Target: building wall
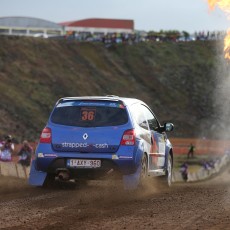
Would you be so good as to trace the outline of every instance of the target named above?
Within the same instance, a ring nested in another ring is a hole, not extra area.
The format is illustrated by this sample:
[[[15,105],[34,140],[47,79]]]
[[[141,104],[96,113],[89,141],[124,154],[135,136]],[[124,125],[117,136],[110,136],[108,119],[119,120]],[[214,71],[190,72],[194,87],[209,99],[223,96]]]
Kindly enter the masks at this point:
[[[101,28],[79,27],[70,26],[66,26],[65,29],[66,32],[75,31],[73,32],[82,33],[88,33],[95,34],[100,33],[104,34],[113,33],[126,33],[130,34],[134,32],[133,31],[132,29],[123,29],[115,28],[117,29],[111,28],[112,29],[108,28]]]

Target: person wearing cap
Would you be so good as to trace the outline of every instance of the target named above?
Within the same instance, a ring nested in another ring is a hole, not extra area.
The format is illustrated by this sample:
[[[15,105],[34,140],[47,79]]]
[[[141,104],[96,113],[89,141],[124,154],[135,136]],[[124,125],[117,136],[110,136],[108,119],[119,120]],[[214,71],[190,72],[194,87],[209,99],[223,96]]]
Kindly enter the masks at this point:
[[[12,154],[14,150],[14,144],[12,142],[12,137],[11,135],[7,135],[5,138],[5,141],[2,142],[0,146],[0,151],[1,149],[0,156],[0,160],[3,161],[11,161],[12,159]]]

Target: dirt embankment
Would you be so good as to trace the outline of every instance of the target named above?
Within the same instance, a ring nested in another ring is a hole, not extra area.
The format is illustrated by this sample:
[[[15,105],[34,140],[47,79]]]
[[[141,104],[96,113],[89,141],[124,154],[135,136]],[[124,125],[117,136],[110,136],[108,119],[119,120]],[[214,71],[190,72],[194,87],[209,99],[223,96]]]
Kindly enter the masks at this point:
[[[37,38],[9,37],[0,36],[0,96],[1,100],[0,109],[0,136],[10,133],[18,140],[28,139],[32,141],[36,140],[44,126],[55,102],[61,97],[67,96],[100,95],[111,94],[130,97],[136,97],[145,101],[150,105],[162,123],[167,120],[175,124],[176,131],[172,136],[177,137],[208,137],[216,134],[214,121],[219,116],[214,112],[220,105],[213,103],[212,93],[216,85],[215,70],[217,66],[216,57],[222,54],[222,50],[217,51],[215,42],[203,41],[180,43],[167,42],[163,43],[142,43],[131,45],[123,44],[106,48],[102,43],[82,43],[64,40],[53,40]]]

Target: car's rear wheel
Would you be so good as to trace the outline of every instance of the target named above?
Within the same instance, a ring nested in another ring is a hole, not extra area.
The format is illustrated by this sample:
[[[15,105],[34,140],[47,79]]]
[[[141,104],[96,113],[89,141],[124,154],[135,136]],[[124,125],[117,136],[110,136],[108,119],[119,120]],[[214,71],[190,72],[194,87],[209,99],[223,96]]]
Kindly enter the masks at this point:
[[[46,178],[42,186],[44,188],[50,188],[54,186],[55,184],[55,175],[53,174],[47,174]]]
[[[172,184],[172,158],[170,154],[168,156],[167,166],[166,177],[166,184],[169,188]]]
[[[164,176],[161,176],[157,178],[159,183],[161,184],[159,185],[165,188],[169,188],[172,184],[172,158],[170,154],[169,154],[167,158],[166,173]]]
[[[126,175],[123,176],[123,181],[124,189],[127,190],[142,190],[144,186],[142,186],[146,183],[147,177],[147,173],[148,169],[147,158],[145,154],[144,153],[141,159],[140,166],[139,164],[138,168],[134,174],[130,174]]]
[[[147,178],[147,174],[148,168],[147,158],[145,154],[143,154],[141,162],[141,170],[140,174],[139,187],[143,187],[146,182]]]

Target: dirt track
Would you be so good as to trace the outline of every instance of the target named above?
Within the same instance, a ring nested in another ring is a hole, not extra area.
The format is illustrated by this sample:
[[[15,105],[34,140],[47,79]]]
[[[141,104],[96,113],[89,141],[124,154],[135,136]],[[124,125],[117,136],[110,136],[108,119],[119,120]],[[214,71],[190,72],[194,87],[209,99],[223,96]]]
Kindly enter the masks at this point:
[[[134,194],[123,191],[120,185],[114,186],[105,182],[94,182],[84,186],[73,188],[71,186],[60,189],[48,189],[34,188],[27,185],[26,181],[17,179],[0,177],[0,228],[15,229],[122,229],[230,229],[230,169],[227,169],[224,173],[213,179],[202,183],[174,184],[170,191],[155,189],[154,184],[148,187],[146,193],[138,193]]]

